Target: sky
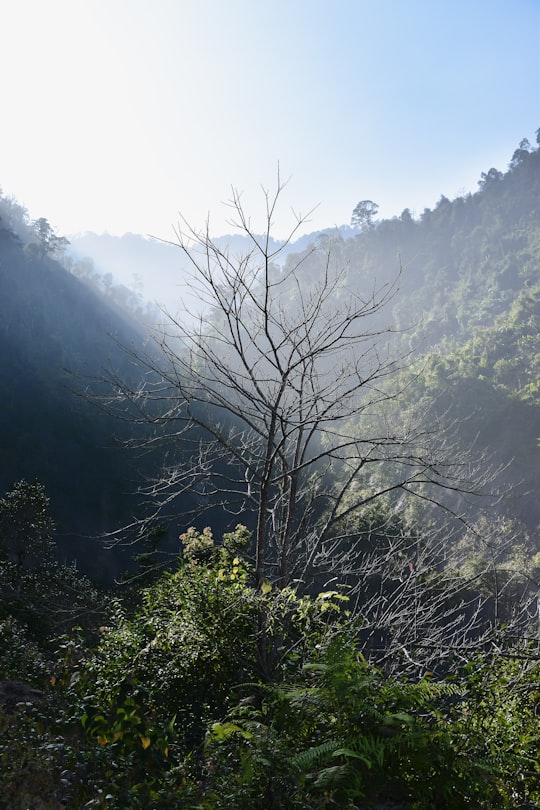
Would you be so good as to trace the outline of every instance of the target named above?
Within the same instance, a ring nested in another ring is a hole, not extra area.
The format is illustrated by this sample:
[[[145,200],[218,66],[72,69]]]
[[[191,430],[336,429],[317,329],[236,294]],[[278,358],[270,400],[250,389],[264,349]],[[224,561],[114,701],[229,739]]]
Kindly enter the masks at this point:
[[[379,217],[398,216],[406,206],[418,215],[444,195],[450,198],[475,189],[481,173],[494,167],[504,171],[522,137],[534,142],[540,123],[540,0],[272,0],[3,0],[0,30],[0,189],[26,207],[31,218],[46,217],[60,235],[86,231],[115,233],[134,232],[170,239],[181,214],[198,229],[209,217],[213,235],[231,233],[229,201],[232,186],[239,190],[255,231],[264,223],[262,189],[274,190],[278,174],[288,181],[273,223],[275,237],[284,239],[296,215],[304,216],[315,207],[300,233],[348,223],[357,201],[370,198],[379,205]]]

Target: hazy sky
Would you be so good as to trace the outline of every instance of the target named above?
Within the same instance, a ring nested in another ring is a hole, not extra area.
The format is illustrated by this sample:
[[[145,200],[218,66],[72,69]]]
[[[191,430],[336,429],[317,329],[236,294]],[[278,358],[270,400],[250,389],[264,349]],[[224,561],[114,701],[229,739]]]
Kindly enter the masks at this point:
[[[246,206],[257,215],[260,185],[273,186],[278,162],[283,176],[292,176],[285,196],[283,215],[276,216],[276,235],[283,237],[291,206],[303,213],[320,203],[305,231],[349,222],[355,204],[366,197],[380,204],[380,216],[392,217],[408,206],[418,213],[434,205],[442,193],[451,198],[463,191],[475,190],[481,172],[493,166],[503,171],[523,136],[533,141],[540,122],[540,0],[265,0],[3,0],[0,29],[0,187],[27,207],[32,217],[46,216],[61,234],[84,230],[149,233],[169,239],[179,211],[200,226],[210,210],[215,234],[228,232],[225,207],[231,185],[245,191]]]

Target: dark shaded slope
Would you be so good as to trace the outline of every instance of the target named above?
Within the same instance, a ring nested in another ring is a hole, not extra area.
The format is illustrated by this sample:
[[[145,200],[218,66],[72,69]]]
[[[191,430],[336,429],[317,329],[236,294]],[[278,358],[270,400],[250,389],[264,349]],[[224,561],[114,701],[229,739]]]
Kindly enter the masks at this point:
[[[77,559],[82,568],[100,576],[117,564],[88,536],[112,530],[130,518],[134,508],[135,475],[128,456],[117,440],[119,436],[125,438],[132,428],[112,419],[73,391],[89,387],[95,391],[106,366],[115,368],[124,376],[137,374],[121,347],[142,343],[144,337],[135,324],[123,319],[95,293],[51,259],[40,261],[30,255],[5,226],[0,232],[0,442],[2,462],[0,466],[0,491],[6,491],[17,479],[39,480],[44,484],[51,499],[62,552],[67,559]]]

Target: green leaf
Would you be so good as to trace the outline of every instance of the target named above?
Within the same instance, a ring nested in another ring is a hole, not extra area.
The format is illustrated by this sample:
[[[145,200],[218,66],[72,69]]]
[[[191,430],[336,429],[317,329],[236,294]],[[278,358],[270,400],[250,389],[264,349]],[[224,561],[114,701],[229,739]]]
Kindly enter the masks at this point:
[[[251,739],[254,735],[234,723],[230,722],[221,723],[217,722],[212,724],[211,729],[213,737],[220,741],[226,740],[234,734],[240,734],[245,739]]]
[[[342,756],[358,759],[364,762],[365,765],[369,768],[371,768],[373,764],[372,761],[365,756],[351,749],[345,748],[335,750],[332,755],[333,757]]]

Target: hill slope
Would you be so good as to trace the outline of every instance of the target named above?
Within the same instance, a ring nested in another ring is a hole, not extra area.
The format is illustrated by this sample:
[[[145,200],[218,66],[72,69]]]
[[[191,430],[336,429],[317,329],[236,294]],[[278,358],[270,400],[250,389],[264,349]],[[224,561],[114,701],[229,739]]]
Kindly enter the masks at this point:
[[[397,219],[382,221],[350,238],[350,232],[317,235],[304,253],[289,252],[284,263],[299,261],[310,282],[324,268],[328,246],[334,263],[348,269],[348,284],[361,295],[377,280],[378,285],[394,278],[402,266],[399,289],[381,320],[400,329],[399,350],[415,349],[413,371],[424,369],[403,407],[413,407],[424,401],[438,401],[464,422],[460,439],[466,447],[475,439],[507,469],[499,484],[514,490],[509,510],[533,533],[540,520],[540,508],[530,493],[537,491],[540,469],[537,438],[540,434],[539,374],[540,368],[540,150],[521,144],[505,174],[493,168],[481,177],[478,193],[450,201],[443,196],[433,211],[426,209],[417,221],[406,211]],[[120,346],[142,346],[144,338],[136,323],[113,306],[110,299],[86,285],[50,257],[30,249],[32,236],[22,208],[0,197],[0,348],[2,352],[0,434],[4,463],[0,472],[0,488],[5,489],[22,476],[43,481],[54,503],[68,558],[80,555],[82,544],[74,538],[113,529],[134,512],[129,494],[147,471],[139,461],[136,465],[115,440],[115,433],[128,434],[128,426],[116,423],[71,392],[84,380],[102,376],[103,367],[112,364],[122,376],[140,374]],[[159,263],[167,250],[167,273],[180,255],[169,245],[145,243],[144,261]],[[142,237],[129,236],[128,249],[140,248]]]
[[[129,494],[135,487],[135,476],[128,458],[116,440],[117,434],[126,434],[126,427],[113,421],[75,392],[88,388],[96,393],[106,367],[116,368],[123,374],[134,373],[121,346],[142,345],[143,334],[136,324],[123,317],[96,292],[85,285],[49,256],[40,256],[22,243],[6,220],[9,207],[4,201],[0,226],[0,387],[2,396],[0,412],[0,441],[3,462],[0,471],[0,492],[6,491],[18,479],[38,480],[44,484],[51,499],[62,551],[68,560],[77,559],[85,569],[101,575],[101,567],[113,564],[87,538],[91,535],[111,530],[131,514],[133,503]]]
[[[540,480],[540,454],[537,440],[540,435],[540,150],[522,142],[505,174],[493,168],[481,176],[478,193],[450,200],[442,197],[434,210],[426,209],[418,221],[406,209],[400,218],[380,222],[351,240],[336,239],[331,247],[334,262],[348,269],[348,284],[361,296],[369,293],[374,278],[379,286],[396,278],[402,267],[399,288],[388,308],[381,315],[380,327],[389,324],[400,331],[395,350],[413,354],[407,362],[415,380],[404,406],[436,401],[462,422],[461,439],[465,448],[475,442],[505,468],[498,485],[513,492],[507,508],[512,517],[517,517],[534,533],[540,522],[540,508],[534,495]],[[306,251],[303,268],[310,278],[324,270],[324,250],[310,255]]]

